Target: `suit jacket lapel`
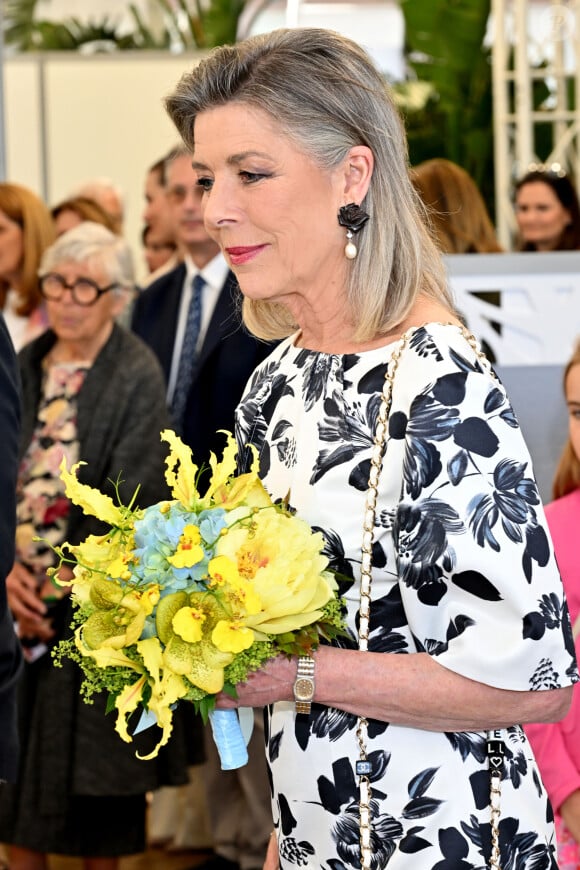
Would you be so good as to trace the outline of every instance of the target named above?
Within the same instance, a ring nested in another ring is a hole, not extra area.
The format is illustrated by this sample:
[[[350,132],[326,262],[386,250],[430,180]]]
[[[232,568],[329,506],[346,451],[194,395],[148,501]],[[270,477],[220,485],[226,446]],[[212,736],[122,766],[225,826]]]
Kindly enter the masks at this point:
[[[161,315],[160,320],[156,327],[156,333],[158,337],[156,350],[167,380],[170,376],[178,318],[186,271],[185,265],[181,264],[176,270],[173,279],[163,291],[166,297],[163,304],[160,308]]]
[[[238,308],[237,299],[240,292],[234,275],[230,271],[220,292],[201,347],[196,367],[196,375],[201,370],[205,362],[222,339],[241,327],[241,314]]]

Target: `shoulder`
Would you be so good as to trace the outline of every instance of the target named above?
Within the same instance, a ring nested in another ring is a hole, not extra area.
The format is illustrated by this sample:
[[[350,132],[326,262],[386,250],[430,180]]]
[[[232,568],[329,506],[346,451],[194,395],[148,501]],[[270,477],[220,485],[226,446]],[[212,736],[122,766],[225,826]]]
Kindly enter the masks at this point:
[[[114,366],[119,377],[132,376],[138,371],[143,371],[153,373],[162,373],[157,357],[145,342],[137,335],[119,324],[115,324],[109,340],[101,352],[100,357],[101,363],[107,367]]]
[[[150,304],[159,299],[163,299],[166,293],[169,288],[181,288],[185,279],[186,269],[185,265],[182,263],[170,271],[158,278],[147,286],[139,291],[134,307]]]
[[[455,325],[434,323],[411,329],[392,348],[391,364],[396,372],[400,370],[400,377],[410,394],[436,389],[440,400],[445,395],[446,399],[461,402],[465,397],[465,392],[482,391],[485,395],[494,388],[504,393],[503,387],[475,339],[467,331]]]

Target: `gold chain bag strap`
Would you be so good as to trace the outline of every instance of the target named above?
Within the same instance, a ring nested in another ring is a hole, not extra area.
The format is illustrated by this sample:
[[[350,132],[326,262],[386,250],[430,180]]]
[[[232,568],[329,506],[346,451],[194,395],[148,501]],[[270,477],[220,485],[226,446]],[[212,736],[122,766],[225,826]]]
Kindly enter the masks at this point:
[[[398,347],[393,353],[385,375],[371,457],[371,462],[364,514],[359,615],[359,650],[368,651],[372,578],[372,553],[378,496],[378,483],[385,451],[394,380],[402,354],[413,333],[413,329],[402,335]],[[359,755],[355,770],[359,780],[359,809],[361,866],[362,870],[370,870],[372,855],[371,784],[372,764],[367,755],[368,720],[359,716],[356,731]],[[501,731],[495,730],[487,732],[487,752],[490,775],[490,807],[491,847],[490,870],[500,870],[499,825],[500,812],[501,782],[505,750]],[[492,371],[474,336],[462,327],[462,333],[479,358],[493,375]]]

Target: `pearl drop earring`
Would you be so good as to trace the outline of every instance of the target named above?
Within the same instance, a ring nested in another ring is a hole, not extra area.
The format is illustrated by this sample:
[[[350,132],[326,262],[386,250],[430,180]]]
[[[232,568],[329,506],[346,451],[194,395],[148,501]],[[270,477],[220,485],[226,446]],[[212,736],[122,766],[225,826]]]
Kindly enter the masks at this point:
[[[346,258],[351,260],[356,258],[358,251],[357,247],[351,240],[353,237],[353,233],[349,228],[346,233],[347,241],[345,246],[344,251]]]
[[[352,239],[354,234],[358,233],[363,227],[369,219],[369,214],[357,204],[353,202],[339,208],[338,217],[338,223],[347,229],[346,235],[347,241],[344,252],[347,259],[352,260],[356,258],[358,250]]]

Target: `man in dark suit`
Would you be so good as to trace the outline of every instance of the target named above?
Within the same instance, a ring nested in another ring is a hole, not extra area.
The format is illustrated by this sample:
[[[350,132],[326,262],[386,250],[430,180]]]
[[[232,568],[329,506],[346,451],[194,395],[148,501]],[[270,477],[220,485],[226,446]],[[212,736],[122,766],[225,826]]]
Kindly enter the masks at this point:
[[[193,374],[181,420],[174,420],[183,440],[191,447],[196,465],[208,462],[210,450],[221,454],[225,442],[224,435],[215,435],[218,429],[233,430],[235,408],[250,375],[258,363],[269,353],[271,346],[252,337],[243,327],[240,316],[240,292],[233,274],[229,271],[216,243],[208,236],[203,223],[200,206],[201,191],[196,184],[196,177],[191,167],[191,157],[188,152],[176,149],[168,160],[166,171],[167,196],[173,211],[178,245],[185,252],[184,262],[141,292],[135,303],[132,318],[132,327],[150,346],[159,358],[168,382],[168,404],[172,407],[178,380],[179,361],[193,278],[198,274],[203,278],[201,328],[196,349],[197,353]]]
[[[233,431],[235,407],[254,368],[269,352],[272,347],[253,338],[243,327],[240,314],[241,298],[236,282],[216,244],[205,231],[201,211],[201,191],[191,164],[191,155],[184,149],[176,149],[168,159],[165,172],[166,192],[173,215],[177,242],[184,255],[183,263],[141,291],[133,307],[132,327],[157,354],[165,373],[168,385],[168,401],[177,431],[191,450],[197,467],[208,464],[210,452],[221,455],[226,440],[217,430]],[[254,732],[262,730],[262,738],[255,732],[249,744],[249,763],[238,771],[221,771],[211,736],[206,728],[207,761],[203,774],[215,854],[207,864],[199,865],[198,870],[253,870],[262,866],[272,825],[269,788],[263,749],[263,721],[257,717]],[[194,338],[189,334],[195,321]]]
[[[14,781],[17,769],[18,753],[16,722],[16,688],[22,661],[21,649],[14,629],[13,622],[7,603],[6,590],[6,578],[12,568],[14,560],[16,521],[16,478],[17,474],[20,422],[20,409],[19,386],[15,353],[2,316],[0,313],[0,431],[2,435],[2,455],[0,461],[0,491],[2,495],[0,513],[0,781]]]

